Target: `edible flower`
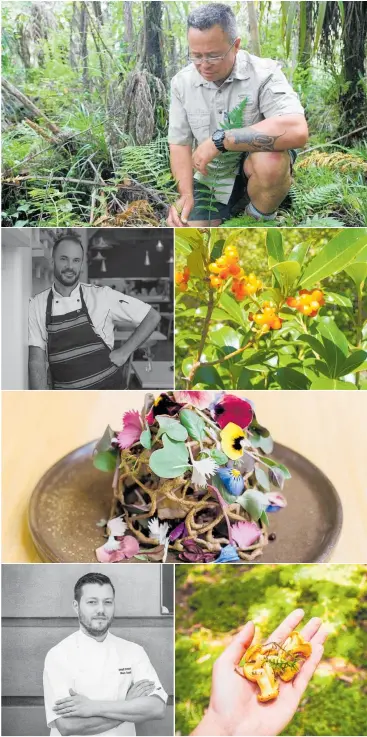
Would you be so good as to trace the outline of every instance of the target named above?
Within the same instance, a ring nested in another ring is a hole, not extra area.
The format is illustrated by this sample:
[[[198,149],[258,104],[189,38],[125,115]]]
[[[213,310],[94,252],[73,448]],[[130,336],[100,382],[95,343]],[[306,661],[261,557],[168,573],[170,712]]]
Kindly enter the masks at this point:
[[[230,468],[228,466],[224,467],[219,467],[216,472],[225,487],[231,495],[237,496],[241,495],[244,488],[244,480],[239,470],[235,468]]]
[[[182,405],[178,403],[167,394],[162,392],[155,400],[150,410],[146,416],[146,420],[150,426],[153,424],[156,416],[159,415],[167,415],[172,416],[177,415]]]
[[[229,563],[241,561],[235,547],[229,544],[222,548],[220,555],[216,560],[215,563]]]
[[[139,544],[137,540],[130,535],[125,535],[118,543],[119,545],[117,550],[113,544],[113,550],[110,540],[104,545],[100,547],[96,550],[96,556],[98,561],[102,563],[111,563],[118,562],[124,559],[130,559],[139,552]]]
[[[240,428],[245,429],[251,424],[253,417],[253,410],[249,401],[240,398],[234,395],[229,394],[221,397],[214,406],[212,412],[213,418],[221,429],[225,428],[229,423],[233,423],[239,426]]]
[[[213,562],[216,557],[216,553],[212,553],[200,547],[200,545],[191,539],[185,539],[182,543],[184,549],[179,555],[179,559],[185,562],[198,563],[206,563]]]
[[[241,458],[246,442],[246,435],[239,425],[232,422],[229,422],[220,433],[222,444],[222,450],[232,461]]]
[[[180,404],[184,405],[188,404],[199,409],[207,409],[212,401],[213,395],[212,391],[189,391],[183,390],[181,391],[173,391],[174,400]]]

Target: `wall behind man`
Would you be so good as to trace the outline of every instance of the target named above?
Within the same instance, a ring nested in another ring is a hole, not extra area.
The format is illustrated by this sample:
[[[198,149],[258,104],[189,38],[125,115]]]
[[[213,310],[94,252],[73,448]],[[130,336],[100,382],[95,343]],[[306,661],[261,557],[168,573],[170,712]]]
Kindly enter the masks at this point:
[[[150,564],[74,565],[63,564],[15,565],[2,565],[2,613],[3,619],[2,642],[2,688],[3,698],[2,735],[48,735],[43,703],[42,675],[45,656],[47,651],[78,628],[78,621],[72,608],[74,584],[79,577],[90,571],[99,571],[110,577],[116,589],[115,621],[111,630],[113,634],[134,642],[144,647],[166,690],[170,697],[165,719],[161,721],[153,721],[137,726],[137,735],[173,735],[173,616],[161,615],[160,566]]]

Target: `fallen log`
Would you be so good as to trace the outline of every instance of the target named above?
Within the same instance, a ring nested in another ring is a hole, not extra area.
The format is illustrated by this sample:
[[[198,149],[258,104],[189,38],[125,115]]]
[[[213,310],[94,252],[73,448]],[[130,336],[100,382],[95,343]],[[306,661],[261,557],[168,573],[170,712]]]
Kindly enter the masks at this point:
[[[33,112],[36,117],[41,118],[45,121],[45,125],[56,135],[61,133],[60,128],[56,125],[25,95],[13,85],[4,78],[2,76],[1,80],[1,84],[5,91],[17,99],[27,108]]]

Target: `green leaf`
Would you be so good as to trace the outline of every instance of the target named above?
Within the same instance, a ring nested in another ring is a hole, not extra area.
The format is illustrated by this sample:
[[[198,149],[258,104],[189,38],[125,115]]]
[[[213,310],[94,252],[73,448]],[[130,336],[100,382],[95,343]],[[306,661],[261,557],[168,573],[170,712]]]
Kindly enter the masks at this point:
[[[265,453],[271,453],[274,445],[272,437],[270,435],[266,437],[260,435],[260,439],[258,445],[263,451]]]
[[[323,343],[314,336],[309,334],[305,335],[302,335],[297,338],[297,342],[305,343],[310,346],[315,353],[325,360],[327,359],[327,352]]]
[[[211,388],[218,388],[224,389],[224,385],[222,380],[218,372],[214,366],[206,366],[203,363],[195,372],[193,380],[193,387],[196,384],[203,384]]]
[[[280,368],[275,372],[276,379],[280,385],[281,389],[289,389],[304,390],[309,388],[309,381],[307,377],[302,373],[295,369],[288,367]]]
[[[217,259],[221,257],[223,249],[224,243],[224,239],[219,239],[221,240],[216,240],[212,248],[210,256],[211,261],[215,261]]]
[[[175,252],[187,256],[194,249],[200,248],[202,241],[202,235],[198,229],[192,228],[185,229],[177,229],[177,233],[175,233]]]
[[[238,243],[238,239],[240,235],[248,233],[246,228],[237,228],[225,239],[224,248],[228,246],[236,246]]]
[[[211,343],[220,347],[230,347],[236,350],[240,347],[240,336],[239,332],[228,326],[224,326],[218,330],[210,330],[210,337]]]
[[[149,428],[146,428],[148,429],[143,430],[140,436],[140,442],[142,446],[146,449],[151,449],[152,446],[151,441],[151,433]]]
[[[116,462],[117,456],[116,452],[110,451],[104,451],[96,454],[93,458],[93,463],[94,467],[101,471],[108,472],[114,471],[116,467]]]
[[[354,282],[356,286],[358,291],[361,289],[367,277],[367,263],[353,263],[348,266],[345,270],[347,274],[351,277]]]
[[[283,261],[283,262],[275,264],[271,267],[278,280],[282,287],[285,294],[288,294],[291,288],[296,281],[299,277],[301,272],[301,268],[300,264],[296,261]]]
[[[355,390],[357,389],[356,385],[349,382],[344,382],[340,380],[328,378],[319,378],[311,384],[310,390]]]
[[[95,447],[95,452],[100,453],[106,451],[111,450],[111,442],[115,435],[115,434],[111,427],[108,425],[102,437],[97,443]]]
[[[221,465],[226,465],[228,461],[228,458],[225,453],[221,450],[215,448],[210,451],[210,456],[218,465],[223,466]]]
[[[219,303],[219,306],[233,318],[240,325],[247,325],[242,309],[238,303],[231,295],[226,292],[224,292],[221,296]]]
[[[367,244],[367,228],[344,228],[340,233],[335,236],[327,243],[319,254],[313,258],[304,271],[300,280],[300,286],[303,288],[309,288],[315,286],[315,283],[339,272],[344,269],[356,260]]]
[[[180,420],[182,424],[187,431],[191,438],[200,441],[205,437],[205,422],[195,411],[187,409],[183,409],[180,413]]]
[[[188,357],[183,360],[181,365],[182,371],[185,377],[188,377],[190,374],[193,366],[195,362],[194,358],[193,358]]]
[[[248,512],[252,520],[258,521],[268,505],[267,499],[263,493],[257,490],[248,490],[240,496],[236,497],[236,501],[241,505],[243,509]]]
[[[243,368],[237,382],[237,389],[247,389],[251,388],[251,380],[253,377],[253,372],[246,368]]]
[[[266,237],[266,246],[269,257],[276,263],[284,261],[284,254],[282,234],[279,229],[274,228],[270,228],[267,232]]]
[[[268,516],[265,510],[264,510],[260,516],[260,520],[267,528],[270,525]]]
[[[184,473],[189,469],[188,458],[189,455],[187,447],[184,442],[178,442],[171,440],[165,433],[162,437],[163,444],[163,448],[153,452],[150,457],[149,464],[152,471],[158,476],[162,478],[176,478]]]
[[[336,324],[333,318],[327,316],[320,319],[317,325],[318,332],[321,337],[326,353],[325,359],[328,366],[331,378],[336,378],[343,374],[343,366],[349,351],[348,346],[348,342],[345,336]]]
[[[264,470],[262,468],[256,467],[255,469],[255,473],[256,479],[258,483],[261,487],[267,491],[270,491],[270,486],[268,477]]]
[[[187,258],[187,265],[190,271],[190,275],[202,278],[205,276],[205,269],[202,254],[199,250],[195,250],[190,253]]]
[[[317,20],[316,31],[313,49],[313,54],[317,51],[322,32],[325,16],[327,4],[327,1],[319,0],[317,8]]]
[[[361,350],[356,350],[349,355],[346,360],[342,371],[341,375],[346,375],[354,371],[362,366],[367,359],[367,351]]]
[[[188,436],[187,430],[179,421],[169,417],[158,415],[156,418],[160,426],[160,430],[165,433],[171,440],[180,441],[185,441]]]
[[[349,298],[344,295],[336,293],[330,292],[324,292],[325,299],[326,303],[330,304],[334,304],[338,306],[344,307],[348,309],[353,307],[352,302]]]
[[[302,243],[295,246],[289,254],[287,254],[287,261],[297,261],[301,267],[303,263],[309,249],[309,244],[305,243]]]
[[[260,459],[262,462],[271,468],[277,468],[281,471],[284,476],[285,479],[288,480],[292,477],[287,467],[280,463],[269,458],[264,458],[264,457]]]

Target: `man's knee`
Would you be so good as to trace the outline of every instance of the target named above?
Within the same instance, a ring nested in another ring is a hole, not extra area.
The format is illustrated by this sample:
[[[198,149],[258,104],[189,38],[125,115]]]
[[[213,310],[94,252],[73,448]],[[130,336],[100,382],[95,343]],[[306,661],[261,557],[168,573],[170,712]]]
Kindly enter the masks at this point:
[[[250,155],[246,160],[244,164],[244,171],[247,177],[256,176],[261,182],[264,188],[271,189],[278,186],[286,187],[290,188],[291,184],[290,157],[286,150],[285,152],[257,152]]]

